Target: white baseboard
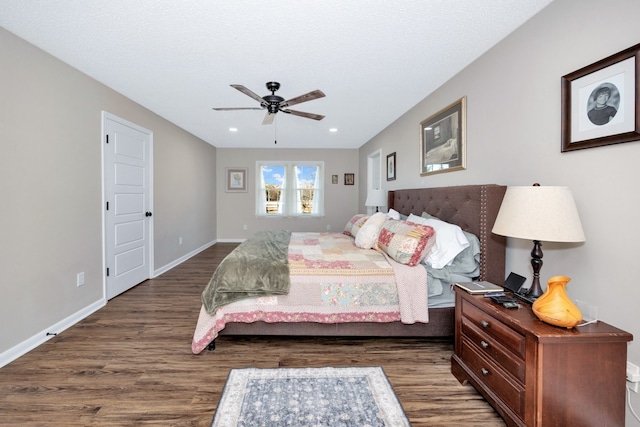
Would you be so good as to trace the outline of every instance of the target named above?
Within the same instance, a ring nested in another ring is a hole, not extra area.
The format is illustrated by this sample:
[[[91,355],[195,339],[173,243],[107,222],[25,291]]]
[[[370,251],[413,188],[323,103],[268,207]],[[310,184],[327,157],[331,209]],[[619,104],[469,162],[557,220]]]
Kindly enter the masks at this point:
[[[241,243],[245,241],[247,239],[218,239],[217,242],[224,243]]]
[[[17,345],[7,350],[0,354],[0,368],[6,365],[32,350],[55,336],[46,334],[48,333],[57,335],[90,315],[106,305],[106,299],[102,298],[77,312],[43,330]]]
[[[179,265],[194,256],[212,246],[218,241],[214,240],[189,253],[158,269],[154,270],[153,277],[157,277],[162,274]]]
[[[107,301],[104,298],[95,302],[55,324],[36,334],[24,341],[0,354],[0,368],[6,365],[32,350],[55,336],[56,335],[47,335],[47,333],[58,334],[82,320],[106,305]],[[215,244],[217,241],[212,241],[186,255],[163,267],[154,271],[154,278],[194,256]]]

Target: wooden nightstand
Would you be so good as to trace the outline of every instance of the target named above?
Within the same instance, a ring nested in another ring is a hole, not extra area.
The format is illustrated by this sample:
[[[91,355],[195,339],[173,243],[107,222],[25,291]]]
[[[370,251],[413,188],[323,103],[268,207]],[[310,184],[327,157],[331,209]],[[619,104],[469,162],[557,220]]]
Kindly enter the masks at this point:
[[[455,351],[452,357],[452,373],[462,384],[471,383],[511,426],[624,426],[627,342],[632,341],[633,335],[602,322],[571,329],[555,327],[542,322],[533,313],[530,306],[522,303],[520,309],[507,309],[481,296],[475,296],[457,288],[455,314]]]

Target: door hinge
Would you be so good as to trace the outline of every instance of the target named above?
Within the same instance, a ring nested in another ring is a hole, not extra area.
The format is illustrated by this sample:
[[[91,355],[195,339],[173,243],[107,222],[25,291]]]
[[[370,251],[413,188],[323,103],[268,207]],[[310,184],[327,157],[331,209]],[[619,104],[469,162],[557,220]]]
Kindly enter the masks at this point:
[[[110,273],[109,275],[110,271],[109,268],[106,268],[106,276],[109,277]]]

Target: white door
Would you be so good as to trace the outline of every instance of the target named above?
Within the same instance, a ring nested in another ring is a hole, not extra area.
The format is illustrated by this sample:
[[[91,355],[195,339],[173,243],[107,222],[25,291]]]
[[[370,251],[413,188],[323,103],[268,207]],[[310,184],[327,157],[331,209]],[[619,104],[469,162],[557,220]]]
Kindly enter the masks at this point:
[[[151,277],[153,268],[150,264],[152,243],[151,172],[152,132],[107,113],[103,113],[103,127],[105,206],[105,238],[106,296],[109,300]]]

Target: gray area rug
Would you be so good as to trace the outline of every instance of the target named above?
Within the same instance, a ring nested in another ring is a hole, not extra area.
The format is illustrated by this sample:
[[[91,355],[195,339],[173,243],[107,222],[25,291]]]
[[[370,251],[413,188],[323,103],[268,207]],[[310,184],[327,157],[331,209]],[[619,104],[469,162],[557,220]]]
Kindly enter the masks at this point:
[[[265,369],[251,368],[231,370],[214,416],[211,427],[250,427],[263,426],[276,427],[280,426],[313,427],[323,426],[338,427],[344,426],[373,427],[398,427],[411,425],[406,416],[384,372],[381,367],[347,368],[328,368],[287,368]]]

